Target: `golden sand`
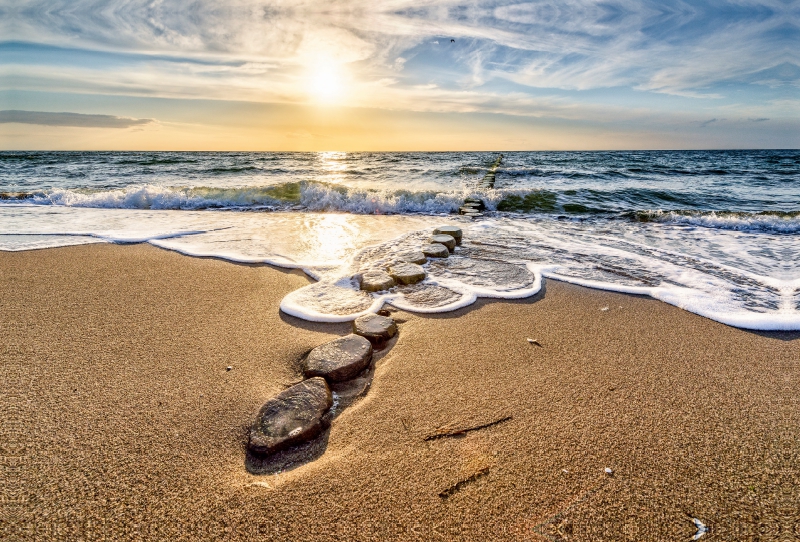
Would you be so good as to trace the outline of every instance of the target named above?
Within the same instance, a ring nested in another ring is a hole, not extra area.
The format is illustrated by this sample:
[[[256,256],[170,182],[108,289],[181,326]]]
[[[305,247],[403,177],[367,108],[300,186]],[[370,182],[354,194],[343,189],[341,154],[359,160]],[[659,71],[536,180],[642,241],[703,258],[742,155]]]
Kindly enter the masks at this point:
[[[251,475],[245,467],[246,428],[265,399],[300,379],[298,359],[310,348],[349,331],[349,324],[312,324],[279,313],[280,298],[310,280],[298,272],[183,256],[148,246],[89,245],[0,255],[0,376],[2,380],[1,538],[9,540],[183,539],[294,540],[689,540],[696,531],[692,517],[709,526],[708,540],[789,539],[800,532],[800,333],[752,333],[728,327],[651,299],[599,291],[548,281],[544,293],[518,302],[483,301],[455,313],[424,316],[397,312],[400,338],[379,360],[369,393],[334,419],[324,455],[315,461],[275,475]],[[453,436],[429,437],[485,424],[489,426]]]

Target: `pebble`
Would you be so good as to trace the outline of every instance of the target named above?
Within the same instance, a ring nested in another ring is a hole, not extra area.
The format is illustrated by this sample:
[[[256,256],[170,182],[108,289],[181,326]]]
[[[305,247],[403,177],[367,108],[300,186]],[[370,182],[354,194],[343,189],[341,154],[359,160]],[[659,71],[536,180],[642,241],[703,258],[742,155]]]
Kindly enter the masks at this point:
[[[609,475],[613,475],[613,470],[611,468],[607,467],[604,470],[605,474]]]

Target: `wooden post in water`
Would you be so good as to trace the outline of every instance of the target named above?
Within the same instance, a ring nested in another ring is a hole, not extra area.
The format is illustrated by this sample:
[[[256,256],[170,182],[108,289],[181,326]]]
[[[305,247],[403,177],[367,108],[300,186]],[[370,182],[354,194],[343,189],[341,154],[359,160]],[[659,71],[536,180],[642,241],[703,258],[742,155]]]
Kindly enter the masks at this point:
[[[482,211],[485,210],[485,204],[481,199],[467,198],[461,208],[460,206],[459,213],[461,214],[473,217],[473,218],[482,216]],[[496,173],[497,168],[501,165],[503,157],[501,153],[490,167],[484,177],[480,185],[483,188],[494,188]]]

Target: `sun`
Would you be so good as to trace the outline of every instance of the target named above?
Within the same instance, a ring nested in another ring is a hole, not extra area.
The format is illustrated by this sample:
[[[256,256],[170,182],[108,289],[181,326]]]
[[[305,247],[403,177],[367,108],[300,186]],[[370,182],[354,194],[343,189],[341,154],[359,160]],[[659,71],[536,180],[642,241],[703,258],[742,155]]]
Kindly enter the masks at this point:
[[[344,85],[344,75],[341,68],[334,63],[317,63],[309,70],[308,87],[308,91],[311,97],[315,102],[325,104],[331,104],[340,101],[343,95]]]

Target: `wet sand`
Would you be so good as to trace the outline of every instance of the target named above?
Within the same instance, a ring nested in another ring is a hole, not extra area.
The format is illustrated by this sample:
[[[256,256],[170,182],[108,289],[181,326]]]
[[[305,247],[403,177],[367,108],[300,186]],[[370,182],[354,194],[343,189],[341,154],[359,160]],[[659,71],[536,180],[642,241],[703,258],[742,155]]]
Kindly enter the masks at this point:
[[[756,333],[730,328],[652,299],[587,289],[550,280],[537,297],[513,302],[483,301],[455,313],[427,316],[395,312],[401,321],[399,339],[378,362],[369,394],[334,419],[324,455],[315,461],[275,475],[253,475],[245,467],[245,430],[264,400],[300,378],[297,361],[308,349],[350,330],[348,324],[312,324],[278,313],[280,298],[309,281],[302,273],[184,256],[145,245],[90,245],[0,255],[0,362],[3,470],[0,481],[0,532],[5,540],[147,539],[320,540],[689,540],[696,531],[692,516],[709,526],[708,540],[788,540],[800,537],[800,333]],[[460,436],[427,439],[436,433],[487,424],[509,419]]]

